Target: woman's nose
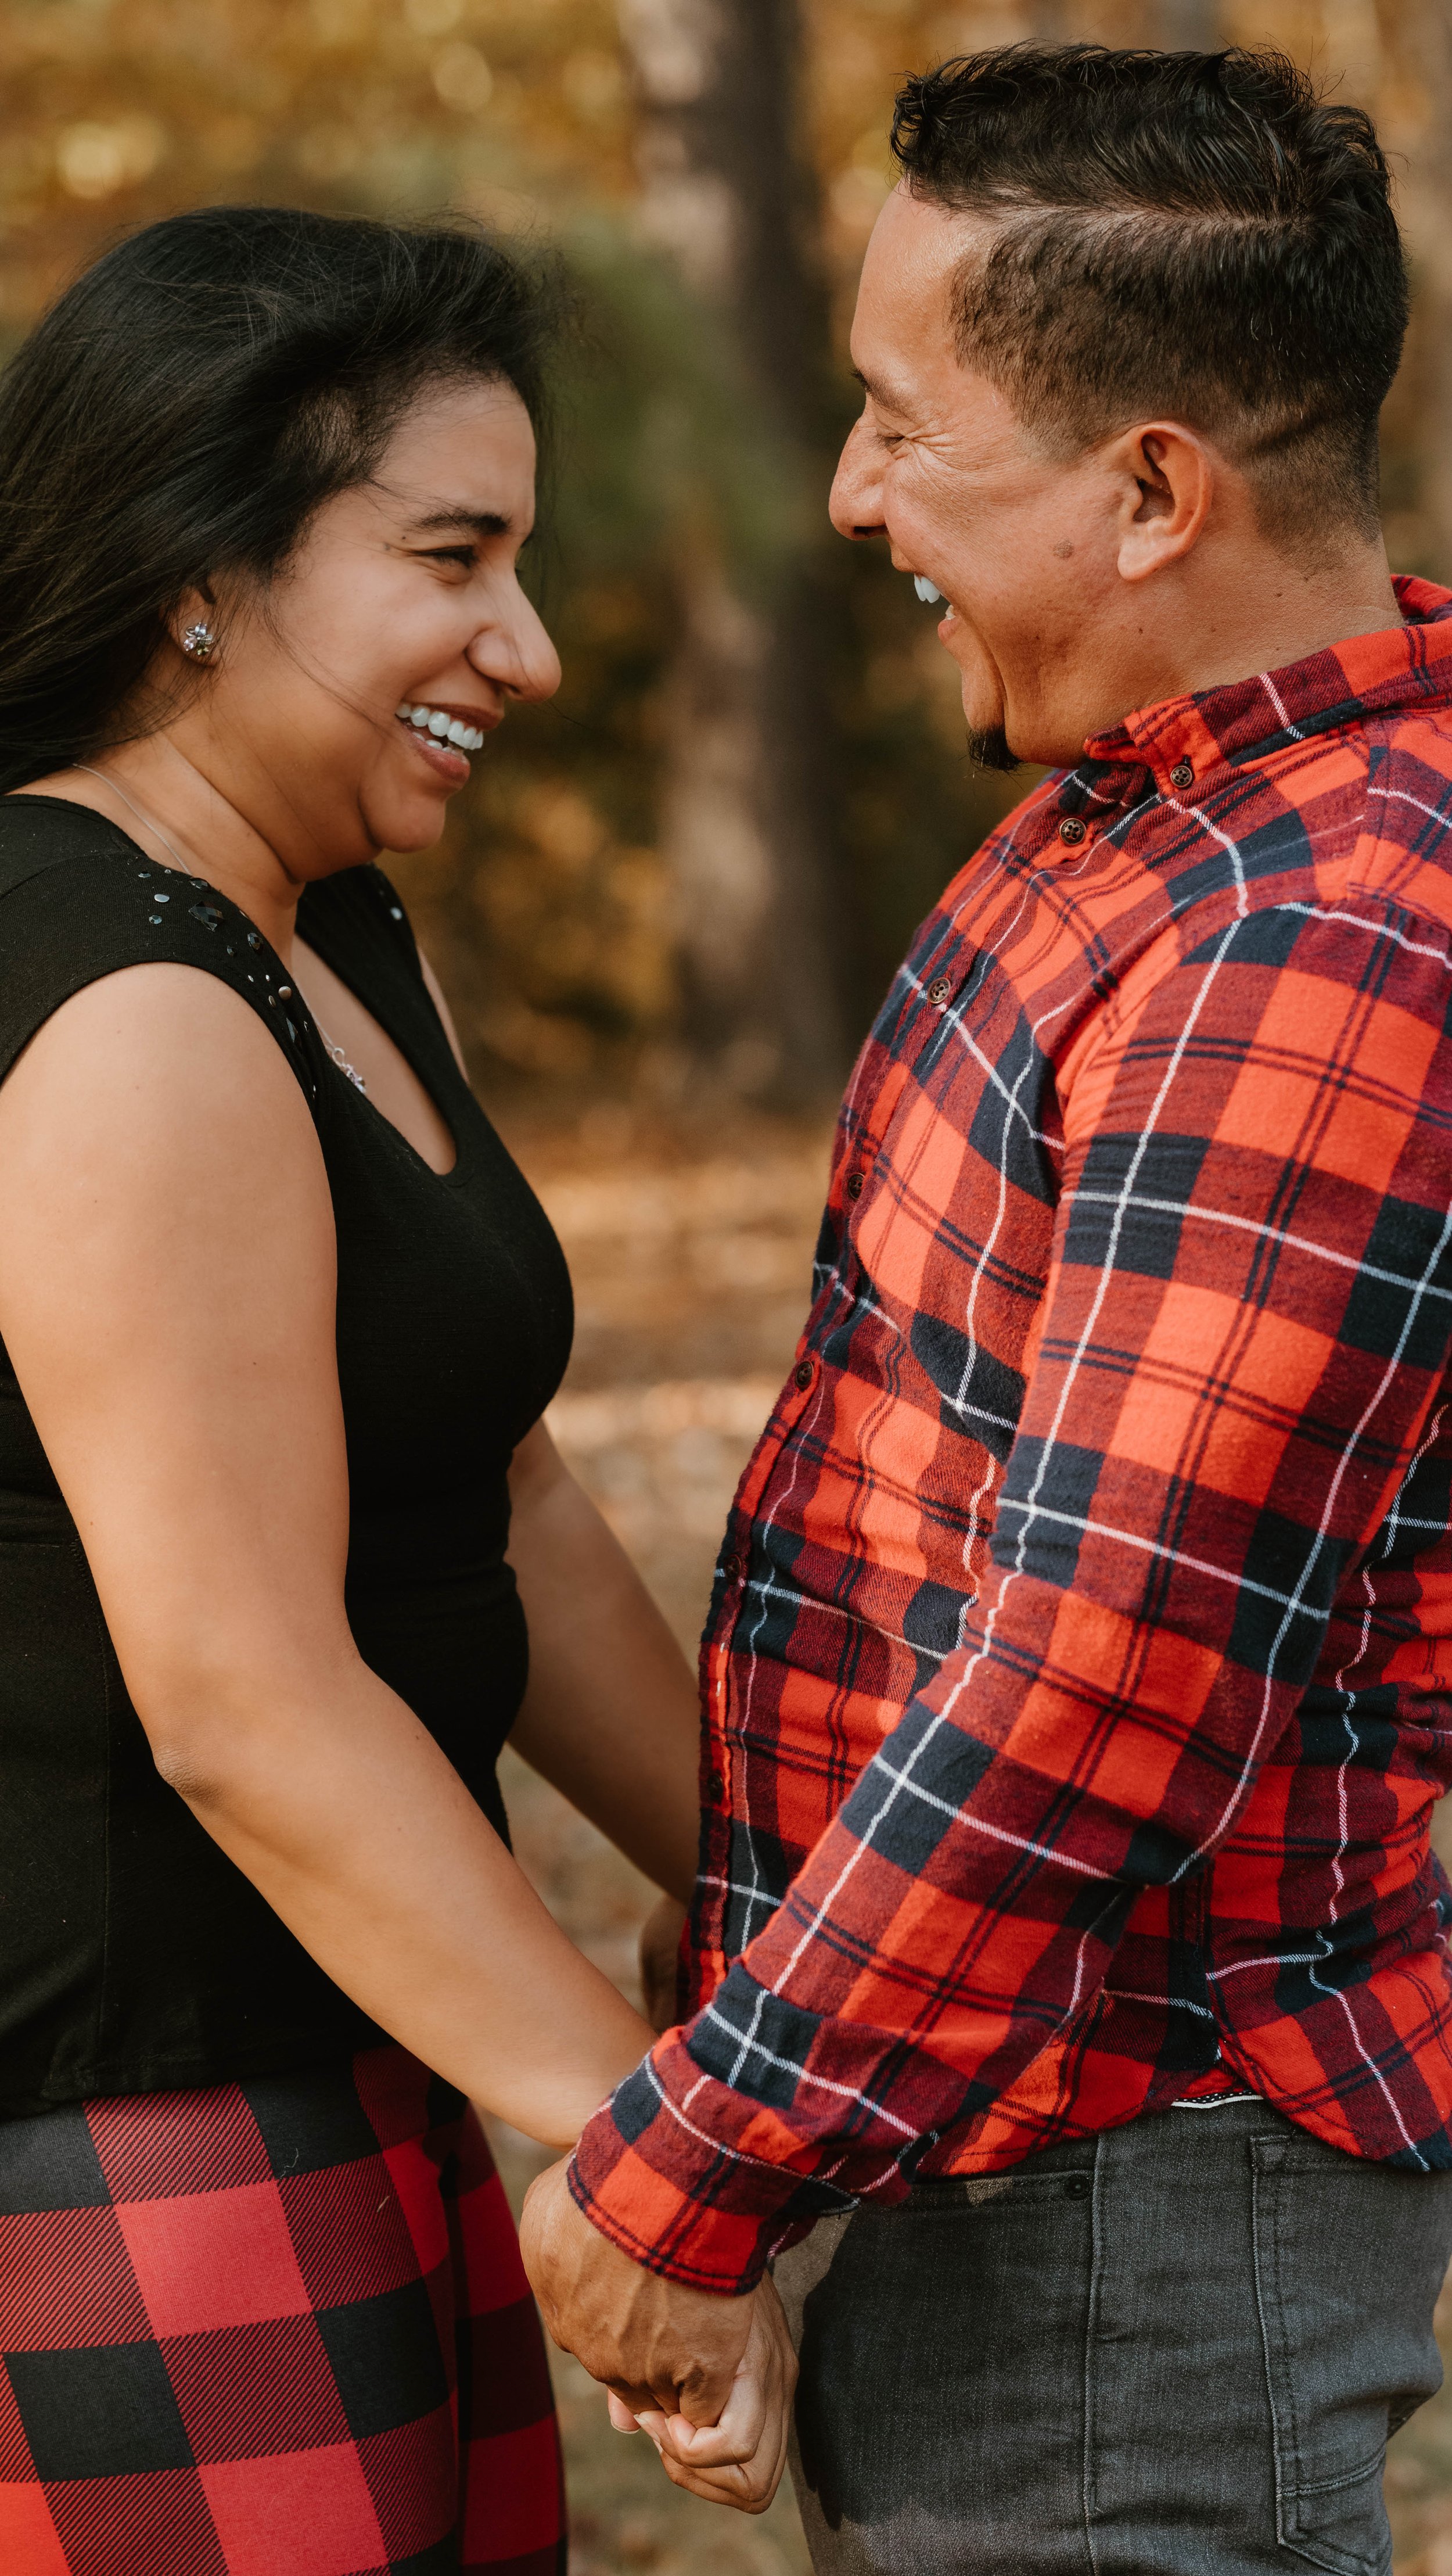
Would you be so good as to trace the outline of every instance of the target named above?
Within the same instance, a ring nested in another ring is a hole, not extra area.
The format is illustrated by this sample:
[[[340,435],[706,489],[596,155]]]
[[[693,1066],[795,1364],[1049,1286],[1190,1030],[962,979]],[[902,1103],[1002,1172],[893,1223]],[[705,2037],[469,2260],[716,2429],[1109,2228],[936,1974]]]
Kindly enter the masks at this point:
[[[562,672],[557,650],[540,617],[522,590],[517,590],[508,616],[482,631],[467,656],[480,673],[506,688],[515,697],[532,702],[550,698],[561,684]]]

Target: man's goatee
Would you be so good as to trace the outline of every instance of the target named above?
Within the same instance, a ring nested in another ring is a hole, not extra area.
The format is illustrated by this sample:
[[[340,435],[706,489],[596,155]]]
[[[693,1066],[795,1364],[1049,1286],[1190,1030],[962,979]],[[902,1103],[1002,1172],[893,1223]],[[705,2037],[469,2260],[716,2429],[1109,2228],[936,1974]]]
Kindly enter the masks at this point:
[[[979,730],[969,727],[967,735],[967,746],[970,759],[977,768],[1003,773],[1011,772],[1019,766],[1018,756],[1013,752],[1002,727]]]

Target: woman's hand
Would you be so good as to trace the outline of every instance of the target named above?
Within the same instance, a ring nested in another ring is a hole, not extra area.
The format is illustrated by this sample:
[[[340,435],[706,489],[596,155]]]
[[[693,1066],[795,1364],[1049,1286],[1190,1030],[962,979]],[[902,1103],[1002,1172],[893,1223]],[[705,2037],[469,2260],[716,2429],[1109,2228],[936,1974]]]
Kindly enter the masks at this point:
[[[639,1936],[639,1969],[646,2016],[657,2035],[672,2027],[677,2021],[677,1977],[679,1948],[688,1909],[672,1896],[662,1896],[646,1917]]]

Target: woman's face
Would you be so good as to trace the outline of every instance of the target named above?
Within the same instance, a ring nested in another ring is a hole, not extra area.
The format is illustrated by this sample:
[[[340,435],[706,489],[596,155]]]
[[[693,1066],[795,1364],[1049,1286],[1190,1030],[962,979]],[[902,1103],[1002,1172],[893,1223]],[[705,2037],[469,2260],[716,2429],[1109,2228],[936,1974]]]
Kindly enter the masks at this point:
[[[417,851],[438,839],[449,798],[469,779],[471,757],[514,699],[546,699],[559,686],[560,666],[552,643],[517,579],[517,556],[534,523],[535,440],[526,407],[508,384],[471,381],[427,392],[404,415],[368,483],[336,496],[319,510],[295,556],[261,602],[219,584],[213,604],[194,596],[183,604],[177,631],[199,617],[217,632],[216,657],[183,714],[167,729],[174,742],[273,848],[289,874],[304,882],[372,857],[378,850]]]

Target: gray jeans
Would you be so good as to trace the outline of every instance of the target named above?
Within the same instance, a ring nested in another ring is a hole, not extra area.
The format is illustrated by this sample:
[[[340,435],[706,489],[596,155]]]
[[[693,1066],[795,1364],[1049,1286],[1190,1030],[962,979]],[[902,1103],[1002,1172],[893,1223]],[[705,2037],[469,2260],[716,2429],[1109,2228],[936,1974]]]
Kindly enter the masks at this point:
[[[1452,2249],[1452,2176],[1392,2172],[1324,2146],[1260,2102],[1169,2111],[1046,2153],[1002,2176],[916,2187],[905,2206],[825,2221],[775,2267],[802,2360],[792,2471],[818,2576],[1252,2576],[1270,2570],[1387,2576],[1392,2554],[1381,2489],[1386,2438],[1441,2382],[1431,2316]]]

